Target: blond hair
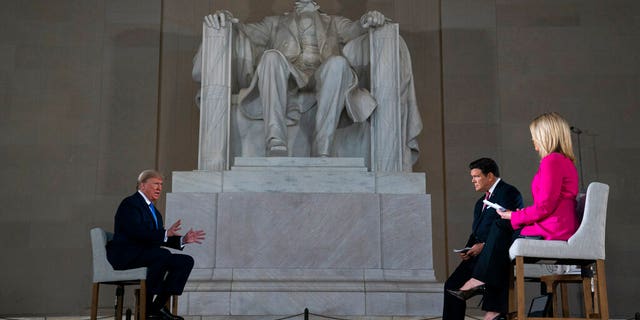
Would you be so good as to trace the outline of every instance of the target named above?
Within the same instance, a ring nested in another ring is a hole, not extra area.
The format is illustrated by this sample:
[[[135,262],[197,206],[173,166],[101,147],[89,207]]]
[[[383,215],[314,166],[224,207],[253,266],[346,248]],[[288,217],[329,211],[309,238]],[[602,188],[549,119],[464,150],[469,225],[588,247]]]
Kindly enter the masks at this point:
[[[537,145],[540,157],[543,158],[549,154],[555,152],[562,154],[575,162],[575,157],[573,151],[570,128],[566,120],[556,112],[551,112],[549,113],[545,113],[535,118],[529,126],[532,138]]]
[[[138,177],[137,182],[137,186],[138,190],[141,184],[147,181],[148,179],[153,178],[158,178],[162,180],[164,180],[164,179],[163,175],[159,172],[155,170],[148,169],[141,172]]]

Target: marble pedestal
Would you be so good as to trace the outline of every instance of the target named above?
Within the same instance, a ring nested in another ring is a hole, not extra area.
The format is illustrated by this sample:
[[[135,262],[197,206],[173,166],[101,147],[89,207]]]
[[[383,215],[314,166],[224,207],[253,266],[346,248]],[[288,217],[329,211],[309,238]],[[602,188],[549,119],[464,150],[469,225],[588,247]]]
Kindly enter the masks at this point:
[[[307,307],[312,313],[339,316],[432,316],[441,314],[442,284],[435,281],[432,259],[431,214],[430,196],[425,193],[425,175],[421,173],[368,173],[361,158],[236,158],[232,170],[214,172],[198,171],[173,173],[173,191],[167,195],[167,222],[183,219],[183,229],[194,228],[204,229],[208,239],[201,245],[188,245],[184,251],[195,258],[195,266],[179,304],[179,314],[193,316],[283,316],[301,313]]]

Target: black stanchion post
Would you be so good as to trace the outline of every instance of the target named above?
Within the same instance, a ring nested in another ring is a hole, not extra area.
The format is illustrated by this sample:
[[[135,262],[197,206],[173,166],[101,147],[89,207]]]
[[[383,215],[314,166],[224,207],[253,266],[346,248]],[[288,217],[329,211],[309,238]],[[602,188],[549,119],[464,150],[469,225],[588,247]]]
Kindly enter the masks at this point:
[[[309,312],[308,308],[305,308],[304,313],[304,320],[309,320]]]

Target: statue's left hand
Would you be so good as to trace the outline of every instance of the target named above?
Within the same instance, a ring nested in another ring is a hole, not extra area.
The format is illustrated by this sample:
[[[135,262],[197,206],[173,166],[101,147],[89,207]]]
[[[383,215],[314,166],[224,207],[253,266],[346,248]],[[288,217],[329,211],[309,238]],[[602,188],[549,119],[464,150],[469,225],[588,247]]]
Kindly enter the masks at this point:
[[[214,14],[206,15],[204,19],[205,24],[210,28],[219,29],[224,28],[227,24],[227,22],[238,23],[239,21],[238,19],[234,18],[232,14],[227,10],[217,10]]]
[[[385,16],[381,13],[377,11],[373,10],[375,11],[370,11],[366,13],[361,17],[360,22],[362,26],[362,27],[366,28],[377,27],[384,25],[384,24],[387,20]]]

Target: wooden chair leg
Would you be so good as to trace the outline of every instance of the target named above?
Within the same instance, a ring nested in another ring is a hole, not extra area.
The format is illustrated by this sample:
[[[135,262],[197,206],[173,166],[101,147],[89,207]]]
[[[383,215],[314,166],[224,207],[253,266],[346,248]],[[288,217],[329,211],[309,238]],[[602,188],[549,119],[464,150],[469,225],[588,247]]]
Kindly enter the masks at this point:
[[[600,318],[603,319],[609,319],[608,302],[607,295],[606,278],[605,273],[604,260],[598,259],[596,262],[596,270],[594,274],[594,278],[596,279],[596,292],[599,310]]]
[[[175,315],[177,315],[178,311],[178,295],[173,295],[172,300],[171,312]]]
[[[556,317],[560,317],[560,313],[565,311],[564,310],[564,304],[560,305],[558,301],[558,293],[557,286],[558,284],[554,281],[548,285],[551,287],[548,287],[547,292],[551,294],[553,312],[553,316]],[[561,289],[561,294],[565,294],[564,293]],[[561,299],[563,303],[563,297],[559,298]]]
[[[546,289],[546,293],[550,295],[552,311],[552,315],[555,317],[559,317],[560,308],[558,304],[557,293],[557,283],[554,277],[548,276],[540,276],[540,280],[544,285]]]
[[[147,302],[146,295],[147,295],[146,282],[145,280],[140,280],[140,285],[139,306],[139,320],[146,320],[146,300]]]
[[[522,320],[526,319],[525,310],[525,299],[524,276],[524,257],[518,255],[515,260],[516,260],[516,281],[517,303],[517,319]]]
[[[97,312],[99,292],[99,283],[93,283],[92,292],[91,312],[91,316],[90,319],[92,320],[96,320],[97,318]]]
[[[567,288],[567,284],[563,282],[564,283],[560,283],[561,305],[562,303],[562,313],[563,317],[569,317],[569,308],[568,303]]]
[[[141,320],[140,315],[140,290],[139,288],[134,290],[134,296],[135,300],[134,305],[134,319],[139,320]]]
[[[591,290],[591,278],[587,277],[583,277],[582,280],[582,284],[583,298],[585,310],[585,316],[586,318],[590,318],[593,313],[594,313],[592,301]]]
[[[512,264],[510,268],[509,277],[509,303],[508,310],[509,314],[515,313],[516,311],[516,303],[515,286],[514,269],[514,265]]]
[[[122,320],[123,308],[123,307],[124,285],[118,285],[116,289],[116,310],[115,319],[117,320]]]

